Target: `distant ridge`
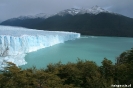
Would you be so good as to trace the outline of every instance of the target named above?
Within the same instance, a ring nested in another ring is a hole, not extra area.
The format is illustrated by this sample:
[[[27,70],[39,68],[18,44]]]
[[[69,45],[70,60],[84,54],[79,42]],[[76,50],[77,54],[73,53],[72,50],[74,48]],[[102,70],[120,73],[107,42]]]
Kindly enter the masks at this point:
[[[129,37],[133,37],[133,19],[116,13],[105,10],[102,8],[98,6],[93,6],[93,7],[89,9],[90,8],[84,9],[86,8],[79,8],[81,9],[73,8],[64,10],[57,13],[53,15],[48,15],[41,13],[40,16],[28,17],[20,17],[7,20],[2,22],[1,25],[19,26],[30,28],[38,29],[41,30],[58,31],[67,31],[78,32],[84,35],[109,36],[118,36]]]
[[[61,11],[55,15],[58,15],[63,16],[67,14],[73,15],[82,14],[87,14],[85,13],[91,14],[95,14],[96,15],[103,12],[108,13],[112,13],[113,14],[115,13],[105,10],[102,8],[96,5],[96,6],[91,7],[93,8],[79,8],[81,9],[74,8],[68,9]]]

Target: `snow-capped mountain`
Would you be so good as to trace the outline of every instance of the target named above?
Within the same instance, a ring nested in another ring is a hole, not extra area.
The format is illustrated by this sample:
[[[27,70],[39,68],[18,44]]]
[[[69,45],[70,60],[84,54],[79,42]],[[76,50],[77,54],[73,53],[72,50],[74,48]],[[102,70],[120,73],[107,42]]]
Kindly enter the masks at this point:
[[[107,13],[113,13],[113,14],[115,13],[105,10],[102,8],[96,5],[96,6],[91,7],[93,8],[84,8],[78,9],[74,8],[68,9],[61,11],[55,15],[58,15],[63,16],[67,14],[73,15],[82,14],[88,13],[89,14],[95,14],[96,15],[102,12]]]
[[[10,19],[2,22],[0,25],[4,25],[17,26],[29,28],[36,29],[44,30],[57,31],[65,31],[78,32],[85,35],[92,35],[109,36],[128,36],[133,37],[133,19],[122,15],[105,10],[102,8],[98,6],[94,6],[94,7],[88,9],[82,8],[79,9],[75,8],[68,9],[64,10],[52,15],[43,14],[43,13],[32,16],[20,17],[13,20],[14,19]]]
[[[66,9],[54,14],[38,13],[40,14],[33,15],[21,16],[15,18],[11,18],[10,20],[14,20],[18,19],[21,20],[30,19],[34,19],[38,18],[45,19],[56,15],[63,16],[67,14],[73,15],[82,14],[88,13],[89,14],[95,14],[96,15],[102,12],[115,14],[115,13],[108,11],[96,5],[96,6],[91,7],[93,8],[79,8],[81,9],[74,8]]]
[[[48,14],[44,13],[38,13],[40,14],[36,14],[36,15],[32,17],[37,18],[48,18],[50,16]]]
[[[58,15],[63,16],[67,14],[74,15],[78,14],[80,11],[80,9],[72,8],[71,9],[67,9],[59,12],[60,13],[55,14]]]
[[[2,26],[5,21],[7,24],[11,24],[11,26],[18,26],[25,27],[34,26],[34,25],[39,23],[43,21],[49,17],[50,15],[43,13],[38,13],[40,14],[32,15],[25,16],[21,16],[14,18],[8,19],[8,20],[1,22],[1,24]]]
[[[21,16],[17,17],[17,19],[21,19],[22,20],[27,19],[31,19],[40,18],[45,19],[49,17],[51,15],[48,15],[44,13],[40,13],[35,15]]]

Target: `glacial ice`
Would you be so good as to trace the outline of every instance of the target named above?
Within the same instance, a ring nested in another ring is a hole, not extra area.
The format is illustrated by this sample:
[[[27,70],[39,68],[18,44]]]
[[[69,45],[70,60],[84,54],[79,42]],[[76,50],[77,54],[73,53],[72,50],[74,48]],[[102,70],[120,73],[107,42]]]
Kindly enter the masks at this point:
[[[15,63],[18,66],[23,65],[27,63],[24,58],[26,54],[27,53],[38,50],[39,49],[55,45],[55,44],[62,43],[68,40],[73,40],[80,37],[80,34],[78,33],[70,32],[50,31],[46,31],[40,30],[30,29],[19,27],[4,26],[0,26],[0,69],[5,66],[5,63],[6,61]]]

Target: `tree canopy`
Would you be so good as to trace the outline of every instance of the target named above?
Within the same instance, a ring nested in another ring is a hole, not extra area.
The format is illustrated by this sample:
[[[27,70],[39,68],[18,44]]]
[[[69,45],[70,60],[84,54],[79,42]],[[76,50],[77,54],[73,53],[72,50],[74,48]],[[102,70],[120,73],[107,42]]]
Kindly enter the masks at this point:
[[[63,64],[60,62],[59,62],[55,64],[49,64],[46,69],[36,69],[36,67],[34,67],[26,69],[22,69],[18,67],[14,64],[10,62],[7,62],[8,66],[3,69],[5,70],[1,70],[0,77],[0,88],[111,88],[111,85],[115,84],[118,85],[125,85],[125,84],[129,85],[133,85],[133,47],[132,49],[124,52],[117,58],[117,62],[114,64],[110,59],[109,61],[106,57],[101,63],[103,64],[100,66],[98,66],[95,62],[87,60],[82,60],[78,59],[76,63],[74,63],[68,62],[67,64]]]

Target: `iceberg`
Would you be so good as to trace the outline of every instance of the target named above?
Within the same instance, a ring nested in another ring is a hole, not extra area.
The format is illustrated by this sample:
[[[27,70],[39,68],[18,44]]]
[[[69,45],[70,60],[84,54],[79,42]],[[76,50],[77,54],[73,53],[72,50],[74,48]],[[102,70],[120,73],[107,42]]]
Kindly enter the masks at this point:
[[[20,27],[3,26],[0,26],[0,68],[3,68],[5,66],[5,62],[12,62],[16,64],[18,66],[23,65],[27,63],[24,58],[26,54],[27,53],[31,52],[36,51],[39,49],[47,47],[52,46],[59,43],[64,43],[64,42],[69,40],[73,40],[77,38],[80,38],[80,33],[69,32],[59,31],[47,31],[31,29]]]

